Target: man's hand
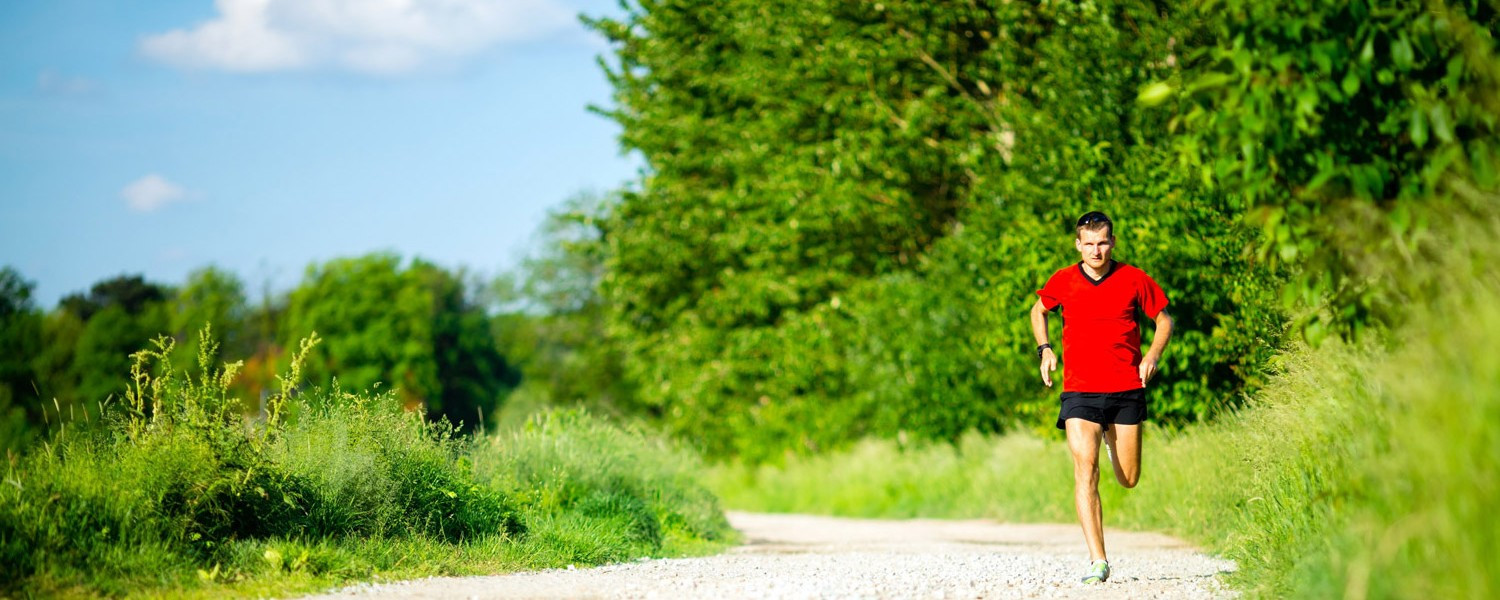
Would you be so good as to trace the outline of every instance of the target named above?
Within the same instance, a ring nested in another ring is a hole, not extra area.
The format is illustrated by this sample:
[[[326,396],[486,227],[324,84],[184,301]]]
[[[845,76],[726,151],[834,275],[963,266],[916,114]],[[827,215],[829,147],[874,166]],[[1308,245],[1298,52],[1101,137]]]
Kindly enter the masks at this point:
[[[1056,356],[1051,348],[1047,348],[1042,351],[1040,367],[1041,376],[1043,381],[1048,387],[1052,387],[1052,380],[1051,373],[1057,369],[1057,360]]]
[[[1147,353],[1142,359],[1139,366],[1139,375],[1142,387],[1146,387],[1150,379],[1153,378],[1157,371],[1158,361],[1158,357],[1151,353]]]

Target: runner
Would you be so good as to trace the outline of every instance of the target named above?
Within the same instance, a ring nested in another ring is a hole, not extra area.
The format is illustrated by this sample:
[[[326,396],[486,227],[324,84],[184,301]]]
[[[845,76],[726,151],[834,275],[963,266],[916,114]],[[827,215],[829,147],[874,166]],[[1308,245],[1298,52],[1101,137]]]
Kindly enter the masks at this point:
[[[1111,572],[1103,541],[1102,512],[1098,492],[1100,440],[1104,440],[1117,482],[1127,488],[1134,488],[1140,476],[1141,424],[1147,415],[1146,386],[1157,371],[1157,365],[1171,335],[1173,321],[1165,311],[1169,300],[1155,281],[1142,270],[1111,259],[1116,245],[1112,222],[1103,212],[1088,212],[1077,221],[1075,244],[1082,261],[1055,272],[1037,293],[1039,298],[1030,311],[1043,381],[1050,388],[1059,359],[1048,341],[1047,314],[1057,308],[1064,319],[1062,347],[1068,357],[1057,427],[1065,430],[1074,465],[1076,510],[1092,560],[1083,583],[1103,583]],[[1137,309],[1154,321],[1156,332],[1149,350],[1142,356],[1140,329],[1136,321]]]

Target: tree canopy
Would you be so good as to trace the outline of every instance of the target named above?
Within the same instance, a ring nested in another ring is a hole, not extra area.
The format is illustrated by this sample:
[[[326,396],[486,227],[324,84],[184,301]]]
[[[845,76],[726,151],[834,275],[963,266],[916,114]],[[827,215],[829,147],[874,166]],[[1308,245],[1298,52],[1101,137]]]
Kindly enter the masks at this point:
[[[618,66],[606,68],[616,89],[615,105],[602,111],[623,125],[622,144],[645,155],[650,168],[637,189],[625,192],[607,229],[610,252],[602,285],[610,310],[610,338],[624,347],[629,376],[672,427],[717,454],[762,455],[819,449],[868,435],[916,434],[951,439],[967,429],[997,430],[1019,421],[1035,424],[1052,400],[1036,381],[1024,311],[1049,273],[1073,261],[1071,221],[1088,209],[1105,209],[1121,224],[1121,258],[1147,269],[1167,285],[1183,328],[1158,391],[1162,420],[1178,424],[1204,417],[1234,400],[1281,337],[1275,290],[1281,273],[1243,250],[1257,233],[1239,220],[1240,198],[1181,174],[1164,113],[1143,108],[1136,98],[1149,83],[1181,77],[1185,53],[1210,35],[1188,3],[849,2],[663,2],[631,4],[626,18],[590,21],[615,44]]]

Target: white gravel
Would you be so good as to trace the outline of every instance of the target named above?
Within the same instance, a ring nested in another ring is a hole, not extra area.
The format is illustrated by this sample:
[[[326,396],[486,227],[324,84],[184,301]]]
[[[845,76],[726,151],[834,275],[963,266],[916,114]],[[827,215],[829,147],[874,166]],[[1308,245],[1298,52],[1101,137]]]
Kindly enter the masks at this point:
[[[1106,541],[1111,554],[1112,577],[1106,584],[1088,585],[1077,582],[1087,568],[1087,555],[1078,525],[1017,525],[984,521],[910,520],[894,521],[847,519],[814,516],[730,513],[731,523],[745,534],[745,544],[718,556],[684,559],[641,559],[634,562],[587,569],[571,568],[494,576],[433,578],[396,583],[355,585],[315,598],[704,598],[720,600],[747,598],[833,599],[838,598],[1218,598],[1235,596],[1220,581],[1219,574],[1234,570],[1233,562],[1208,556],[1179,540],[1161,534],[1106,531]]]

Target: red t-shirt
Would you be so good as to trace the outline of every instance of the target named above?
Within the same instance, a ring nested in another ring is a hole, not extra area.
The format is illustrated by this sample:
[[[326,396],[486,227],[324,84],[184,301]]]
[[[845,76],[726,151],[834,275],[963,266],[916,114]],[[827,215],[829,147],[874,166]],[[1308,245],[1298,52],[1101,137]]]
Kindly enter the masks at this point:
[[[1168,304],[1168,299],[1158,284],[1141,269],[1112,260],[1111,270],[1100,280],[1094,281],[1085,274],[1081,263],[1061,269],[1052,275],[1038,294],[1044,307],[1049,311],[1060,307],[1064,323],[1062,343],[1066,364],[1062,391],[1106,393],[1142,389],[1138,368],[1141,358],[1141,335],[1135,313],[1137,307],[1153,320]]]

